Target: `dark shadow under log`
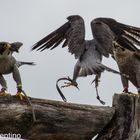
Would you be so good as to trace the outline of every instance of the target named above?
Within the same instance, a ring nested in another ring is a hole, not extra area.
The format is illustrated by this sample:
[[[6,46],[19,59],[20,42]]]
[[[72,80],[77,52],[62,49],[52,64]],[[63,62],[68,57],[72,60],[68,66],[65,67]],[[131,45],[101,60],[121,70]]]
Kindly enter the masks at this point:
[[[139,95],[129,94],[115,94],[113,98],[113,107],[115,107],[115,114],[111,121],[106,126],[99,134],[96,140],[140,140],[140,97]]]
[[[22,138],[34,140],[90,140],[105,127],[112,118],[114,114],[115,110],[113,107],[96,106],[76,104],[60,102],[61,101],[53,101],[41,99],[31,98],[31,101],[34,107],[37,120],[38,121],[33,123],[32,119],[32,115],[31,108],[26,100],[21,101],[15,97],[13,96],[10,96],[6,97],[0,97],[0,134],[6,134],[10,133],[15,134],[21,134]]]

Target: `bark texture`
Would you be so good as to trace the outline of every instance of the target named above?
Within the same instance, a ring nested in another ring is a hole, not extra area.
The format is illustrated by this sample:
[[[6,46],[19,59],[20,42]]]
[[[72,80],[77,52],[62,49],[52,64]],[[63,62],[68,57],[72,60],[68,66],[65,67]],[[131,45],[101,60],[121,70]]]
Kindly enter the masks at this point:
[[[115,114],[112,119],[106,126],[99,134],[96,140],[140,140],[140,97],[139,95],[131,94],[115,94],[113,98],[113,106],[115,109]]]
[[[5,97],[0,97],[0,134],[6,134],[10,133],[15,134],[21,134],[22,138],[32,140],[90,140],[104,128],[112,118],[115,112],[115,111],[114,107],[95,106],[78,104],[66,103],[58,101],[53,101],[41,99],[31,98],[31,101],[34,107],[37,121],[33,123],[31,108],[27,100],[23,100],[21,101],[15,97],[13,96],[9,96]],[[117,101],[113,103],[116,105]],[[130,111],[127,112],[130,113]],[[133,122],[136,123],[138,122]]]

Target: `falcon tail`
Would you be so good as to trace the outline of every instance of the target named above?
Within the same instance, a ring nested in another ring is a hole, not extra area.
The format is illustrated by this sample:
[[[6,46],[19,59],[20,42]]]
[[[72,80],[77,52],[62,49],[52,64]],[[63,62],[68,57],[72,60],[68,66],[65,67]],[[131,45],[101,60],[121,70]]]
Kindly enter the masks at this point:
[[[97,64],[96,68],[88,69],[90,68],[81,68],[80,73],[79,71],[78,77],[85,77],[89,75],[96,74],[94,75],[99,74],[100,74],[100,73],[105,71],[105,70],[109,72],[113,72],[112,73],[127,77],[128,79],[128,75],[121,73],[120,72],[106,66],[100,63],[97,63]]]
[[[27,62],[17,61],[16,63],[17,67],[19,67],[23,65],[31,65],[32,66],[36,64],[33,62]]]
[[[120,75],[128,78],[129,76],[125,74],[121,73],[120,72],[106,66],[100,63],[97,63],[103,68],[105,68],[103,69],[109,72],[111,72],[115,74],[119,74]]]

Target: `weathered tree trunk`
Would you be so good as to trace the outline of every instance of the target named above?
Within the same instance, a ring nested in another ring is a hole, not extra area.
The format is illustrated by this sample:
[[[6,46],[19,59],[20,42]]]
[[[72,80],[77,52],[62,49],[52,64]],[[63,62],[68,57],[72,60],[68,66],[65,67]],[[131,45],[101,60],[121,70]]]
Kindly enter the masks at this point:
[[[0,97],[0,134],[21,134],[22,138],[33,140],[90,140],[98,133],[96,140],[140,140],[140,96],[132,94],[131,95],[125,94],[115,94],[113,98],[113,107],[93,106],[89,105],[85,105],[66,103],[62,102],[39,99],[32,98],[31,100],[34,106],[37,121],[33,123],[32,119],[32,115],[31,108],[26,100],[20,101],[15,97],[11,96],[7,97]]]
[[[140,97],[139,95],[129,94],[124,94],[118,95],[120,94],[115,94],[113,100],[113,106],[116,109],[114,117],[112,119],[105,128],[101,131],[96,139],[97,140],[140,140]]]
[[[87,105],[74,104],[61,102],[57,101],[53,101],[40,99],[31,98],[31,101],[34,107],[37,121],[33,123],[32,119],[32,115],[31,108],[26,100],[20,101],[16,97],[11,96],[7,97],[0,97],[0,134],[21,134],[22,138],[28,139],[31,140],[90,140],[105,127],[112,118],[116,110],[112,107],[95,106]]]

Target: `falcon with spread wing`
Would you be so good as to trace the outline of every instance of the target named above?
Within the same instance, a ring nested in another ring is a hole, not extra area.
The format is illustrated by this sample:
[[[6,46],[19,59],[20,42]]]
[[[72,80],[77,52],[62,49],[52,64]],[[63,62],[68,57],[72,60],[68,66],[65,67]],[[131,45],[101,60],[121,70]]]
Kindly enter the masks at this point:
[[[113,47],[112,43],[115,38],[119,38],[128,45],[122,47],[129,49],[127,50],[139,52],[139,50],[135,47],[134,43],[136,44],[140,44],[140,43],[137,39],[137,36],[138,38],[140,32],[137,28],[119,23],[113,19],[109,18],[97,18],[92,21],[91,22],[91,26],[93,37],[95,39],[89,40],[85,40],[85,28],[84,21],[82,17],[78,15],[68,16],[68,22],[67,22],[59,28],[48,35],[39,41],[34,45],[33,44],[32,50],[38,50],[42,51],[46,49],[52,49],[56,48],[59,44],[63,42],[62,48],[66,46],[68,46],[69,52],[74,55],[76,59],[78,59],[74,69],[72,82],[69,84],[77,86],[76,79],[80,76],[85,76],[95,74],[96,76],[95,80],[96,82],[96,87],[98,84],[98,79],[103,71],[105,70],[120,74],[122,74],[106,66],[101,63],[102,59],[102,56],[109,57],[110,53],[113,57]]]
[[[113,56],[113,57],[116,61],[119,68],[120,72],[126,75],[128,76],[121,76],[121,80],[124,88],[123,92],[128,93],[129,93],[128,88],[128,81],[131,81],[133,85],[137,88],[139,94],[140,92],[140,50],[135,46],[140,46],[140,28],[132,26],[119,23],[113,19],[107,18],[97,18],[91,22],[92,24],[92,32],[95,39],[100,45],[99,44],[98,48],[101,47],[100,50],[102,49],[103,54],[106,56],[107,56],[108,52],[114,55]],[[112,46],[113,44],[113,48]]]

